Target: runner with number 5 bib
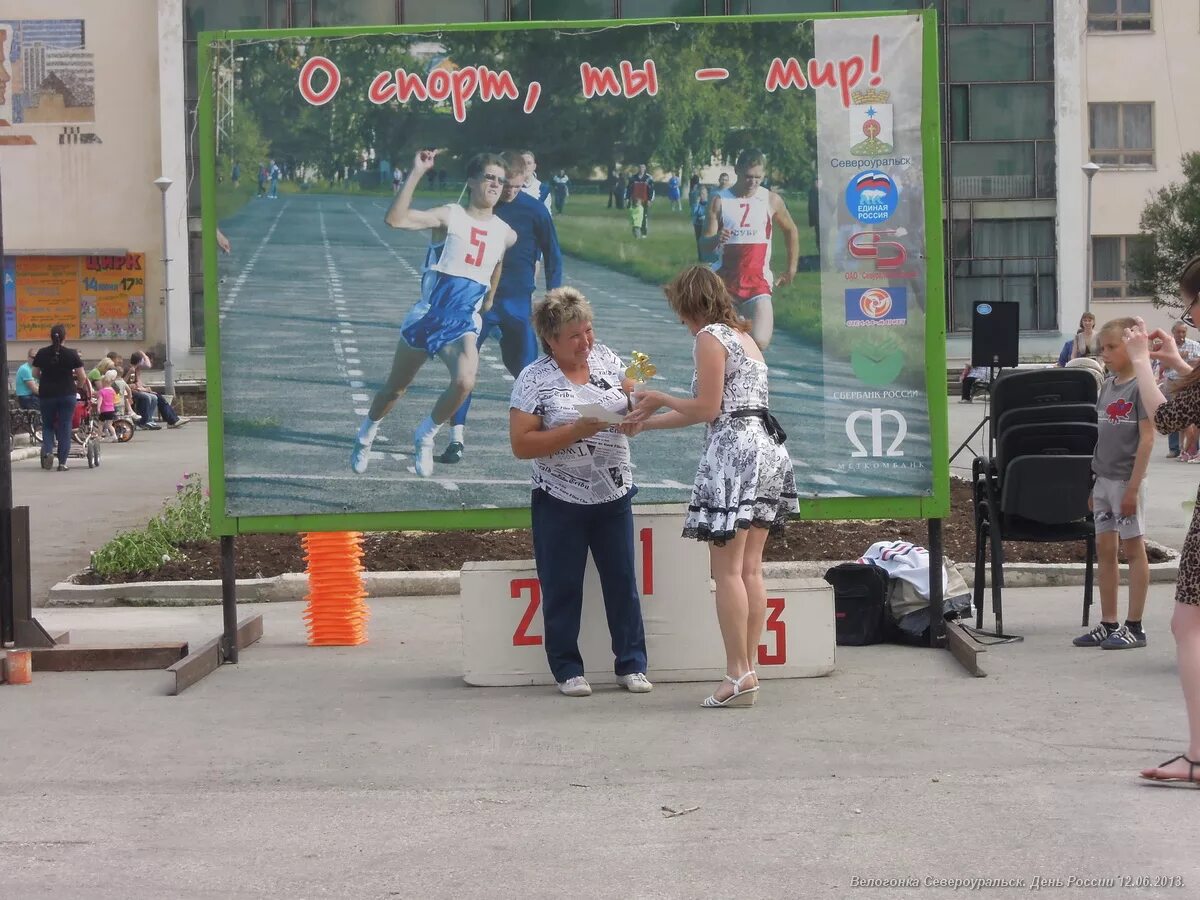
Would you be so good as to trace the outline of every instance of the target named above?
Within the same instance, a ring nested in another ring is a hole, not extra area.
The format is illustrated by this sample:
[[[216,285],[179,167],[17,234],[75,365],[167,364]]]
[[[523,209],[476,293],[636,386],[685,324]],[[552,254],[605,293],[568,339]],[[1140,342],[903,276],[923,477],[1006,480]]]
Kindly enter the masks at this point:
[[[717,191],[710,197],[705,228],[700,244],[702,252],[717,252],[717,261],[712,268],[721,277],[734,301],[737,314],[750,323],[752,338],[761,349],[765,349],[773,336],[772,294],[774,287],[789,284],[795,277],[799,259],[799,243],[798,230],[781,198],[761,185],[765,175],[765,156],[758,150],[748,149],[741,152],[735,164],[736,180],[732,187]],[[782,231],[786,240],[787,270],[776,278],[770,267],[772,234],[775,226]]]
[[[476,341],[481,325],[480,312],[489,309],[500,274],[503,255],[516,239],[515,232],[493,213],[506,179],[504,161],[492,154],[480,154],[471,159],[467,167],[468,207],[450,204],[427,210],[411,209],[413,195],[421,177],[433,167],[437,151],[423,150],[417,154],[409,177],[384,218],[389,227],[411,230],[430,229],[432,244],[443,244],[440,254],[422,280],[422,296],[405,317],[388,379],[376,395],[357,433],[351,456],[352,471],[362,475],[367,469],[370,449],[382,419],[404,393],[426,360],[437,355],[449,369],[450,383],[437,400],[430,415],[419,424],[414,435],[415,471],[421,478],[432,475],[434,436],[474,387],[478,364]]]

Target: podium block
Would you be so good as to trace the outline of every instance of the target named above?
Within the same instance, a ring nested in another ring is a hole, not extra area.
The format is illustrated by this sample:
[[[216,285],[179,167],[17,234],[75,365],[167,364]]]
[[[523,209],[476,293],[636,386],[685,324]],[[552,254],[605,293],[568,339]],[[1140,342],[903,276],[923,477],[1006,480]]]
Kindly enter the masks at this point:
[[[635,548],[643,618],[646,630],[649,677],[654,681],[705,681],[719,679],[725,670],[725,656],[717,624],[707,548],[702,542],[681,538],[683,512],[677,507],[635,507]],[[541,589],[533,561],[466,562],[461,573],[462,626],[465,682],[481,686],[552,684],[542,641]],[[820,579],[795,579],[768,582],[768,616],[755,667],[762,679],[829,675],[834,666],[835,637],[833,591]],[[588,679],[600,684],[613,682],[613,657],[598,574],[589,558],[584,581],[584,599],[579,644]]]

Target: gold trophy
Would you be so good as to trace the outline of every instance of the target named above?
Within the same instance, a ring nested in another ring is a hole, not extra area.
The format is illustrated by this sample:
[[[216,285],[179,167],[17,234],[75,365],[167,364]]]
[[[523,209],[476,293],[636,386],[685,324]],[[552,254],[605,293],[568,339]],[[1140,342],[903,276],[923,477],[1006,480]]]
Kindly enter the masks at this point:
[[[643,384],[657,373],[657,367],[650,362],[650,356],[633,349],[632,354],[632,363],[625,369],[625,375],[638,384]],[[633,410],[631,392],[627,397],[627,405],[629,412]]]

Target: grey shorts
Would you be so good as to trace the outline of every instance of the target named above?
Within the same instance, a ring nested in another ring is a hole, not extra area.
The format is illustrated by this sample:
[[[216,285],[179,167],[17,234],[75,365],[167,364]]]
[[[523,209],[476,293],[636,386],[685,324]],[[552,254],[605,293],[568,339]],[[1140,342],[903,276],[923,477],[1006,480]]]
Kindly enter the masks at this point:
[[[1120,514],[1121,503],[1129,481],[1110,479],[1097,476],[1092,493],[1093,510],[1096,534],[1116,531],[1122,540],[1144,536],[1144,509],[1145,487],[1144,481],[1139,490],[1136,511],[1133,516],[1124,516]]]

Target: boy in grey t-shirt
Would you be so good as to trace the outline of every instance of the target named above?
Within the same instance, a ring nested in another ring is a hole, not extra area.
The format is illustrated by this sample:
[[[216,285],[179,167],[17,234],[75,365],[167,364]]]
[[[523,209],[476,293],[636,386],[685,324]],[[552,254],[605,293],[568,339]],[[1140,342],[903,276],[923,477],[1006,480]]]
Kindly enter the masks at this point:
[[[1146,600],[1149,572],[1144,536],[1143,501],[1145,476],[1153,447],[1154,429],[1143,408],[1134,371],[1123,341],[1124,329],[1136,326],[1136,320],[1125,318],[1107,322],[1099,332],[1101,352],[1110,373],[1101,386],[1097,403],[1098,433],[1092,468],[1095,478],[1090,505],[1094,513],[1102,622],[1089,632],[1073,640],[1074,646],[1122,649],[1147,646],[1141,620]],[[1129,567],[1128,617],[1122,626],[1117,622],[1117,597],[1119,585],[1118,544],[1123,547]]]

